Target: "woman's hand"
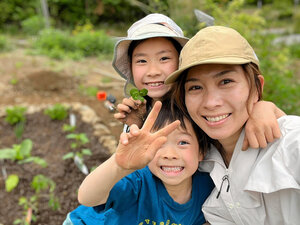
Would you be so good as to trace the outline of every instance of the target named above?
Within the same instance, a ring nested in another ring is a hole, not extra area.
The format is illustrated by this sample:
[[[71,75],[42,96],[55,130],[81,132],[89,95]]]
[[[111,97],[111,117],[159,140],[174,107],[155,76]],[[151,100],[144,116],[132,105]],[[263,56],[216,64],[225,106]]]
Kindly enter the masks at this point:
[[[280,138],[281,134],[277,120],[276,119],[286,114],[278,108],[272,102],[264,101],[260,101],[255,104],[247,122],[245,128],[245,137],[242,149],[245,150],[250,146],[252,148],[263,148],[267,147],[267,144],[274,141],[274,139]]]
[[[135,124],[140,128],[142,127],[144,120],[146,116],[146,101],[145,99],[142,103],[140,100],[135,100],[131,97],[129,98],[124,98],[121,104],[118,104],[117,107],[118,113],[114,114],[114,118],[129,126]]]
[[[167,140],[167,136],[179,126],[180,121],[176,121],[155,132],[151,132],[152,127],[157,117],[161,107],[161,102],[157,101],[153,107],[142,128],[140,130],[135,124],[130,127],[130,133],[122,133],[120,137],[120,141],[115,154],[115,158],[117,163],[121,168],[126,169],[137,169],[144,168],[154,157],[156,153],[159,149]]]

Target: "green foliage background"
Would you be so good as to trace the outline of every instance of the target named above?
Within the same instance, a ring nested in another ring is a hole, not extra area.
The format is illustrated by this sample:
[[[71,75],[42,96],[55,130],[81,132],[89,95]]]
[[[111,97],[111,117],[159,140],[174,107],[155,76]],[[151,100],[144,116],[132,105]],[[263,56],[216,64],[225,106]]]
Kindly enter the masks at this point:
[[[300,57],[300,44],[295,44],[290,46],[282,44],[273,44],[274,39],[280,35],[285,35],[295,33],[300,33],[300,6],[294,6],[294,0],[263,0],[263,8],[257,8],[257,0],[142,0],[47,0],[51,21],[51,29],[45,29],[40,0],[0,0],[1,11],[0,18],[0,51],[12,50],[11,37],[18,36],[32,40],[29,53],[34,54],[43,54],[53,58],[60,59],[69,58],[78,60],[84,57],[94,56],[111,58],[115,39],[111,36],[124,36],[128,27],[135,21],[150,13],[156,12],[168,15],[181,27],[187,37],[191,37],[206,24],[199,23],[194,14],[194,9],[199,9],[207,13],[215,18],[215,24],[233,27],[246,37],[255,50],[260,60],[262,72],[265,78],[264,99],[272,101],[287,113],[300,115],[300,100],[299,84],[300,72],[298,68]],[[283,34],[269,33],[270,28],[284,29]]]

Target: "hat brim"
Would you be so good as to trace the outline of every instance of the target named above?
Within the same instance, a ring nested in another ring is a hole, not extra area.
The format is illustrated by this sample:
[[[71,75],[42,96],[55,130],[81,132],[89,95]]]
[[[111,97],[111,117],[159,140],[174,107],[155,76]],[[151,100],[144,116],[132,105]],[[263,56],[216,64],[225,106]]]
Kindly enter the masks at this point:
[[[180,75],[185,71],[195,66],[206,64],[220,64],[239,65],[244,64],[252,62],[258,65],[258,61],[256,62],[255,63],[252,59],[248,59],[239,57],[224,57],[220,58],[214,58],[201,61],[194,63],[191,64],[181,68],[172,73],[165,81],[165,84],[170,84],[175,83]]]
[[[144,40],[145,39],[159,37],[167,37],[172,38],[178,42],[181,46],[185,45],[189,39],[184,37],[180,37],[172,35],[166,35],[166,33],[158,33],[154,34],[149,33],[149,34],[144,35],[137,38],[125,38],[123,39],[118,41],[115,46],[114,57],[112,64],[113,68],[126,80],[131,79],[132,75],[131,76],[130,62],[128,54],[128,49],[132,41]]]

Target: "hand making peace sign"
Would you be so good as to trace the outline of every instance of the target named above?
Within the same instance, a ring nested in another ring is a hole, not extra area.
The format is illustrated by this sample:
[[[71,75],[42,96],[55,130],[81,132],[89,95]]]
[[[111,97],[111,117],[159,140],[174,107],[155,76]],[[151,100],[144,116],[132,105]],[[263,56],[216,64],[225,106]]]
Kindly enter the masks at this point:
[[[130,128],[130,133],[122,133],[120,137],[120,141],[115,154],[116,161],[118,165],[124,169],[137,169],[144,168],[154,157],[156,153],[159,149],[167,140],[167,136],[172,132],[179,126],[180,122],[177,120],[161,129],[155,132],[151,132],[152,127],[158,115],[161,108],[162,102],[157,101],[154,105],[144,124],[140,130],[134,123]]]

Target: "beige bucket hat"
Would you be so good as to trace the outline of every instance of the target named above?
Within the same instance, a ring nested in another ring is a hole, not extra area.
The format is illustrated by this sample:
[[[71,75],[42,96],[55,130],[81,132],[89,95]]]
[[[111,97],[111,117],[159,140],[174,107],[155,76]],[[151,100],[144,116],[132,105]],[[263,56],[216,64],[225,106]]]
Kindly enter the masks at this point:
[[[186,70],[192,67],[203,64],[232,64],[237,65],[249,63],[251,62],[255,64],[259,67],[259,61],[253,49],[245,38],[239,33],[234,29],[222,26],[211,26],[201,30],[193,37],[190,40],[184,47],[181,52],[179,60],[179,69],[171,74],[166,80],[165,83],[168,84],[176,82],[177,78]]]
[[[136,22],[129,28],[127,32],[127,36],[119,40],[116,44],[114,50],[114,58],[112,64],[114,68],[123,78],[127,80],[124,89],[125,95],[129,97],[129,92],[132,87],[134,87],[133,79],[131,71],[131,65],[130,60],[128,54],[128,49],[132,41],[137,40],[141,40],[156,37],[169,37],[174,39],[182,46],[184,46],[188,40],[188,38],[184,37],[183,33],[180,27],[171,19],[163,14],[154,13],[148,15],[140,20]]]

